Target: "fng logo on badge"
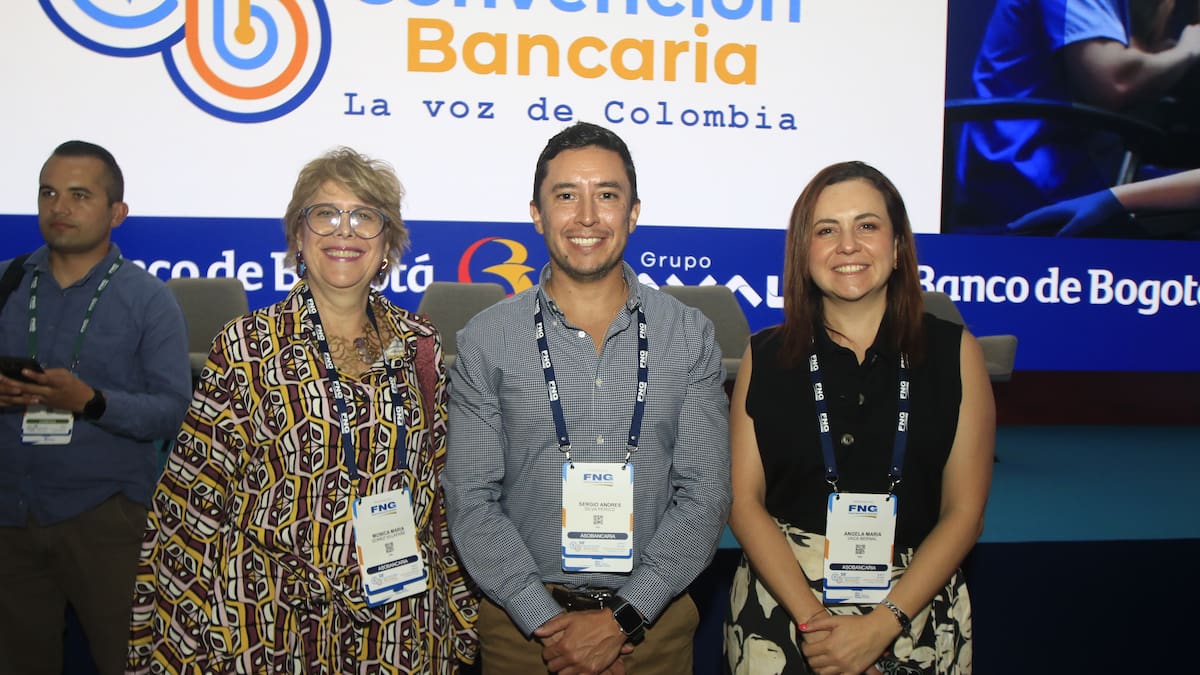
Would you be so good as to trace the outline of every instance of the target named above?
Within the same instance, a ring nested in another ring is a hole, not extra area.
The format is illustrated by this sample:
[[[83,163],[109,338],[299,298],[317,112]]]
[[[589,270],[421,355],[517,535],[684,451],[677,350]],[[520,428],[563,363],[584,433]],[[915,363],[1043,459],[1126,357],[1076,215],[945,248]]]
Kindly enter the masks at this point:
[[[373,514],[378,513],[382,513],[394,510],[397,508],[397,502],[393,501],[383,503],[370,506],[370,512]]]
[[[874,504],[848,504],[848,512],[851,514],[878,514],[878,506]]]

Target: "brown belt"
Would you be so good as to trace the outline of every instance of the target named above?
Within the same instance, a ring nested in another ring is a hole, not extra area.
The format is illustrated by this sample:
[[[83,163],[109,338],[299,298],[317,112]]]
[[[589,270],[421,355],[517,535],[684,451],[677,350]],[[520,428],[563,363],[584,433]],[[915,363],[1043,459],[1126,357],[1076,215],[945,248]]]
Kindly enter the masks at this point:
[[[597,588],[587,588],[575,590],[560,585],[551,585],[550,589],[553,598],[567,611],[595,610],[613,607],[618,601],[615,592],[609,589]]]

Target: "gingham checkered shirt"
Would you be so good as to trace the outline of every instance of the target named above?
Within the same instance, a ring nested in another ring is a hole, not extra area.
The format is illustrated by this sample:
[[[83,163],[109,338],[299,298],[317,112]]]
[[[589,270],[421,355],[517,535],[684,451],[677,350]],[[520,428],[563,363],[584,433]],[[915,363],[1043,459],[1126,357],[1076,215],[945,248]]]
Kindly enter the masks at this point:
[[[639,282],[628,264],[623,271],[630,290],[628,301],[609,326],[600,355],[590,335],[569,323],[539,285],[482,311],[457,334],[458,354],[451,376],[448,460],[443,482],[448,502],[451,534],[468,572],[487,595],[501,605],[527,635],[562,611],[543,584],[614,588],[651,622],[704,569],[713,556],[728,515],[730,500],[730,464],[727,399],[724,392],[720,350],[715,342],[713,325],[701,312]],[[623,462],[637,384],[637,309],[640,304],[647,317],[649,346],[648,393],[640,445],[634,457],[634,558],[632,574],[563,572],[561,562],[562,462],[534,332],[535,299],[541,297],[547,337],[575,462]],[[549,276],[548,266],[542,272],[542,284]]]

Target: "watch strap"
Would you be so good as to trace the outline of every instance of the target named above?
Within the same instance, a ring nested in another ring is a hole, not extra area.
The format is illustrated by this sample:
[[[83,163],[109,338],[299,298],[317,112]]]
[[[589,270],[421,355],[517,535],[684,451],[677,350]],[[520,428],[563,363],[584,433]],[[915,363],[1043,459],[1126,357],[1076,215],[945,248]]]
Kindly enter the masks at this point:
[[[85,418],[92,420],[98,420],[104,413],[106,409],[106,400],[101,390],[94,388],[94,395],[84,406],[82,413]]]

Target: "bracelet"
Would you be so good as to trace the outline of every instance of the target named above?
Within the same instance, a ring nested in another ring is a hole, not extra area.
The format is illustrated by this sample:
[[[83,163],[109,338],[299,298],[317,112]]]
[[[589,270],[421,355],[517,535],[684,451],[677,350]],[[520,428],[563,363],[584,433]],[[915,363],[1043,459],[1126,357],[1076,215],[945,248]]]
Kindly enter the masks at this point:
[[[815,613],[803,622],[805,624],[809,623],[816,617],[822,614],[827,614],[828,610],[823,607],[822,609]]]
[[[908,635],[911,631],[911,619],[905,612],[889,599],[885,598],[879,604],[889,610],[894,616],[900,625],[902,634]]]

